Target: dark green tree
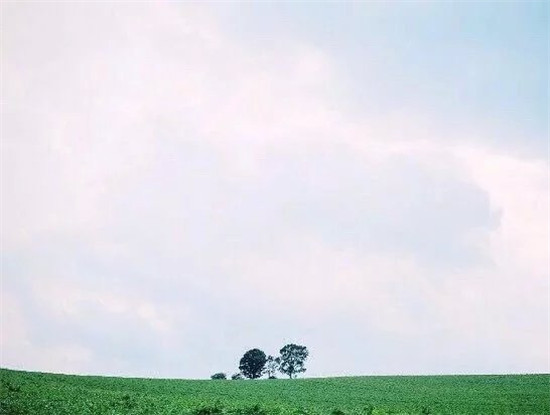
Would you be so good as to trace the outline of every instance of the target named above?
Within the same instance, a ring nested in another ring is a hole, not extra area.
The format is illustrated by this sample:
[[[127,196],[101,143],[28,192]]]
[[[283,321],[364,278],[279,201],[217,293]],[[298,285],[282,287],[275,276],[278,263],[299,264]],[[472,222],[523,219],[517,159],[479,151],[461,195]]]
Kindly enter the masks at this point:
[[[276,379],[275,373],[279,370],[280,362],[280,358],[269,355],[266,362],[265,368],[265,372],[267,375],[269,379]]]
[[[309,354],[307,347],[299,345],[293,344],[286,344],[280,351],[280,366],[279,370],[280,372],[288,375],[291,379],[297,375],[298,373],[302,373],[306,371],[304,364]]]
[[[220,372],[211,376],[211,379],[214,380],[223,380],[227,379],[226,374],[221,372]]]
[[[239,369],[244,376],[251,379],[256,379],[262,376],[267,359],[265,353],[258,349],[251,349],[244,354],[240,361]]]

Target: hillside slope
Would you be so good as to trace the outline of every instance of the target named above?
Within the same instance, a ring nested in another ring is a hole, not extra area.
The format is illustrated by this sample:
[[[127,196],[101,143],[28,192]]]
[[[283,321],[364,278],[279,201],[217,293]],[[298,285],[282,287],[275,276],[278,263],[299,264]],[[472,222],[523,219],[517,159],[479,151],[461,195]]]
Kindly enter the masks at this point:
[[[425,376],[349,377],[316,379],[237,381],[134,379],[110,377],[75,376],[24,372],[1,369],[0,414],[57,414],[61,415],[102,414],[194,414],[199,415],[222,414],[335,414],[483,414],[550,414],[550,375]]]

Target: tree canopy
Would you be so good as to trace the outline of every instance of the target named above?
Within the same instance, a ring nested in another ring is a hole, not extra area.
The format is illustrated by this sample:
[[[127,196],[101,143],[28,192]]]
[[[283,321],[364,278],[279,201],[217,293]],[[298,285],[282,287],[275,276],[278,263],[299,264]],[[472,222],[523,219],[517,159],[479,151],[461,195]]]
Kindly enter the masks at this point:
[[[258,349],[251,349],[244,354],[240,361],[239,369],[244,376],[250,379],[256,379],[262,376],[267,359],[265,353]]]
[[[275,373],[279,370],[280,362],[280,358],[269,355],[266,362],[265,368],[265,372],[267,375],[269,379],[274,379],[276,378]]]
[[[283,373],[288,375],[291,379],[297,375],[298,373],[302,373],[306,371],[304,364],[309,354],[307,347],[301,345],[293,344],[286,344],[280,351],[280,366],[279,370]]]

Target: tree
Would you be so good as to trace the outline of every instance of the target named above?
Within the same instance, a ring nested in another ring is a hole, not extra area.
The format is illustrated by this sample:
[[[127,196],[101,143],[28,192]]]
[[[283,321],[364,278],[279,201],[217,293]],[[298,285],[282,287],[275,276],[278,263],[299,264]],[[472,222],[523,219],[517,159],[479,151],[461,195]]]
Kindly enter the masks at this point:
[[[220,373],[216,373],[213,375],[211,377],[212,380],[223,380],[227,379],[226,374],[222,372],[218,372]]]
[[[263,373],[266,362],[266,356],[264,352],[258,349],[251,349],[244,354],[240,361],[239,368],[242,374],[246,377],[252,379],[260,378]]]
[[[307,347],[299,345],[293,344],[286,344],[280,351],[281,358],[279,371],[282,373],[287,374],[291,379],[296,376],[297,373],[301,373],[306,371],[304,364],[309,354]]]
[[[267,358],[265,367],[265,371],[268,376],[269,379],[276,379],[275,373],[279,370],[280,362],[280,358],[269,355]]]
[[[240,373],[236,373],[231,376],[232,381],[233,380],[242,380],[243,378],[242,374]]]

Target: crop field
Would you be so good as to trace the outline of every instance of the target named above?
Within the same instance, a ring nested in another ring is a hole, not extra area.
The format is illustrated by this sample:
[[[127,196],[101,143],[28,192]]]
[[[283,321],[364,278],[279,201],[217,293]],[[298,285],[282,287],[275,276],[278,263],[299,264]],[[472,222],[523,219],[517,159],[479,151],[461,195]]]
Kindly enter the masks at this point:
[[[383,376],[285,380],[172,380],[58,375],[1,369],[0,414],[80,415],[89,414],[197,415],[232,414],[236,415],[317,414],[337,415],[352,414],[520,414],[550,414],[550,375],[423,376]]]

